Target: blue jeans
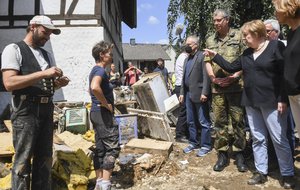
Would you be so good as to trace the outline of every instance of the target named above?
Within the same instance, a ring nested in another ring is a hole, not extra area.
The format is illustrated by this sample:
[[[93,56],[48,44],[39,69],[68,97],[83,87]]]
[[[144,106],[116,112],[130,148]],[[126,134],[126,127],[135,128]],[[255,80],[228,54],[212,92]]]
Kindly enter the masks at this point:
[[[208,102],[198,103],[193,102],[191,101],[189,92],[188,92],[185,97],[186,108],[187,114],[187,121],[189,132],[189,143],[195,146],[198,146],[207,148],[211,149],[211,138],[210,129],[212,124],[209,115],[209,107]],[[199,142],[198,130],[201,126],[201,138]]]
[[[268,134],[269,134],[273,143],[278,160],[281,176],[294,176],[294,168],[292,155],[291,150],[287,136],[287,111],[281,115],[278,112],[276,107],[255,107],[247,106],[246,109],[247,115],[252,136],[253,142],[252,146],[253,150],[255,165],[256,169],[261,173],[268,174],[268,153],[267,149],[268,141]]]

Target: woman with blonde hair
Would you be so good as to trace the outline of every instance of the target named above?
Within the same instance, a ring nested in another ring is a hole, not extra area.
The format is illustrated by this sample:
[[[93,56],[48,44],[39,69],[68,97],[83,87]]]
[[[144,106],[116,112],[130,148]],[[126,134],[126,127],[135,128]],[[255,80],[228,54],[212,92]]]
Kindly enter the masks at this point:
[[[272,0],[275,7],[275,13],[278,20],[280,24],[287,24],[291,29],[289,33],[287,39],[287,45],[286,49],[284,53],[285,62],[284,69],[284,78],[286,89],[288,95],[291,108],[292,112],[298,133],[300,137],[300,60],[300,4],[300,0]]]
[[[205,54],[211,57],[214,62],[228,72],[233,73],[239,71],[243,71],[244,86],[241,103],[246,109],[248,119],[253,141],[252,145],[256,170],[257,170],[248,182],[249,185],[261,184],[267,181],[268,167],[268,134],[271,137],[279,163],[280,172],[283,178],[283,185],[286,190],[294,187],[294,168],[291,150],[286,134],[287,128],[287,97],[284,90],[283,81],[283,68],[284,62],[283,55],[283,51],[285,47],[283,43],[276,40],[268,41],[265,25],[261,20],[254,20],[244,24],[241,29],[243,35],[243,39],[248,47],[238,59],[231,63],[227,62],[222,56],[211,50],[206,49]]]

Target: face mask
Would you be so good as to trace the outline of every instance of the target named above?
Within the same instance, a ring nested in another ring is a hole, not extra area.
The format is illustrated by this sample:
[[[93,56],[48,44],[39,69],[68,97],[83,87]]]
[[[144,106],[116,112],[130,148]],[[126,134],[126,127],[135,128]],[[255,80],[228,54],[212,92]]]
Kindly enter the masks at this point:
[[[189,54],[193,52],[192,47],[188,45],[188,46],[185,47],[186,54],[187,52]]]

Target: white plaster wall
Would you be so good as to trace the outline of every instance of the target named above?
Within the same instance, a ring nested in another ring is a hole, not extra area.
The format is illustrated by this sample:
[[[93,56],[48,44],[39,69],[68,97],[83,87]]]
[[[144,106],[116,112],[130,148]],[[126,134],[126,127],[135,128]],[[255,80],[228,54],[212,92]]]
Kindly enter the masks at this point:
[[[175,70],[175,61],[176,53],[173,48],[171,48],[169,47],[166,51],[166,52],[169,56],[171,59],[172,60],[166,60],[165,62],[165,66],[168,70],[170,72],[174,72]]]
[[[103,39],[103,27],[77,27],[75,28],[61,28],[61,35],[52,35],[50,41],[45,48],[53,53],[57,66],[61,68],[66,76],[71,80],[68,86],[64,87],[63,89],[56,92],[54,99],[58,100],[79,101],[90,102],[90,97],[88,91],[88,76],[90,71],[95,64],[91,51],[93,46],[98,42]]]

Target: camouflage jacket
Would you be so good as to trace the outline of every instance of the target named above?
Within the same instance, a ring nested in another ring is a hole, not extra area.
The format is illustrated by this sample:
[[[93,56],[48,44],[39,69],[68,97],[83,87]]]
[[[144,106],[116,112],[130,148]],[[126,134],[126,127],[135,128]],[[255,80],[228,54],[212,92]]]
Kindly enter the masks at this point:
[[[210,36],[206,41],[206,48],[213,50],[217,52],[227,60],[227,61],[232,62],[238,58],[242,53],[244,51],[245,47],[242,42],[242,35],[240,31],[236,29],[230,29],[227,35],[224,39],[220,39],[216,33]],[[242,79],[240,77],[240,79],[232,83],[230,86],[226,87],[220,87],[219,85],[212,83],[212,93],[238,92],[242,91],[243,85]],[[233,74],[234,73],[229,73],[225,71],[215,63],[212,63],[212,66],[214,74],[216,78],[223,78]],[[209,61],[206,58],[205,61]]]

